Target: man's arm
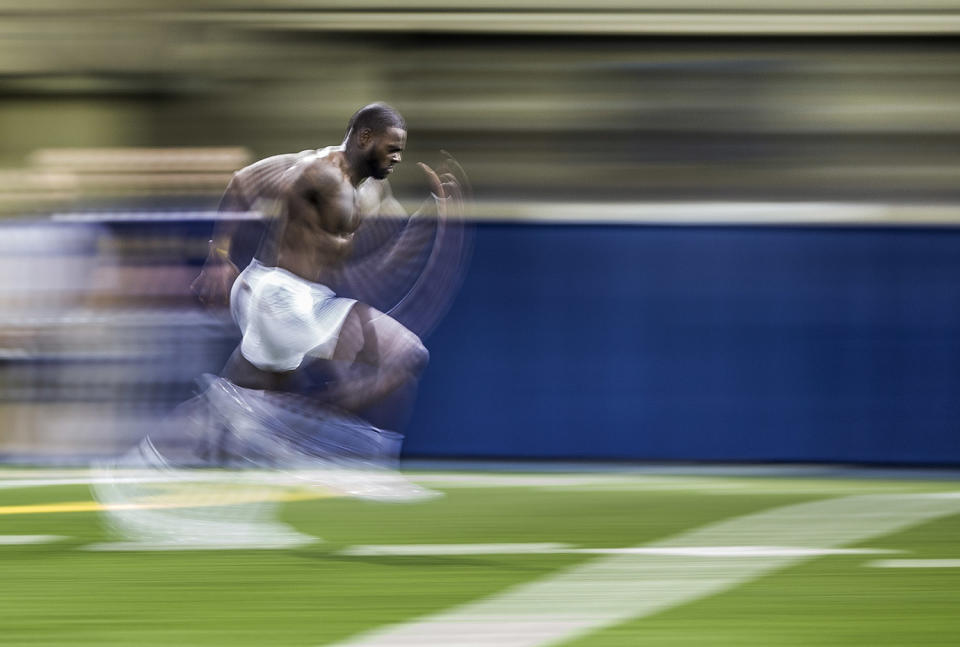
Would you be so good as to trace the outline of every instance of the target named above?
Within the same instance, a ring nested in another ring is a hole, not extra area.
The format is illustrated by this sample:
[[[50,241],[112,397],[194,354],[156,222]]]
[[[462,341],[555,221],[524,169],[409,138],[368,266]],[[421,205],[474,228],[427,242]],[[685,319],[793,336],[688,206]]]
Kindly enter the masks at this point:
[[[366,210],[369,214],[358,232],[355,252],[350,263],[364,265],[369,271],[384,272],[417,258],[430,246],[440,222],[450,216],[461,215],[461,194],[457,181],[452,174],[444,173],[444,179],[423,163],[419,165],[427,177],[431,194],[414,213],[408,216],[404,208],[394,196],[387,180],[377,182],[377,194]]]
[[[445,151],[441,151],[445,158],[437,173],[425,165],[419,164],[430,182],[438,218],[430,219],[434,224],[429,254],[420,268],[415,281],[400,300],[387,310],[387,314],[410,330],[423,337],[437,324],[451,302],[465,270],[468,259],[471,238],[465,221],[467,201],[470,195],[469,181],[463,169],[457,161]]]
[[[236,220],[224,219],[216,222],[209,246],[208,255],[199,276],[191,283],[191,289],[203,304],[214,306],[228,306],[230,289],[239,272],[231,260],[230,255],[232,242],[239,226]],[[250,207],[242,190],[237,174],[234,174],[221,200],[218,210],[220,214],[249,211]]]

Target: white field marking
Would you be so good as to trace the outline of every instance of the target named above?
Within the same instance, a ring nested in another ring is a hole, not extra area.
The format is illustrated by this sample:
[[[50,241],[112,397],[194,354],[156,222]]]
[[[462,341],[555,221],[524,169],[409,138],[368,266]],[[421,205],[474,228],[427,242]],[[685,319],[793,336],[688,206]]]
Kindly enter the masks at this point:
[[[80,477],[89,473],[88,468],[70,468],[66,469],[44,468],[8,468],[0,467],[0,479],[36,478],[40,476],[48,478],[59,478]]]
[[[499,474],[484,473],[408,472],[405,476],[414,482],[445,489],[466,488],[526,487],[547,489],[551,491],[693,491],[716,495],[727,495],[748,492],[752,494],[846,494],[894,492],[901,493],[905,487],[920,489],[926,487],[924,481],[890,483],[882,480],[835,477],[823,478],[790,477],[786,479],[730,475],[662,474],[619,472],[585,474],[577,473],[538,474],[534,473]],[[960,496],[960,493],[938,493],[938,496]]]
[[[727,494],[731,491],[748,491],[752,493],[797,493],[816,494],[872,492],[877,493],[894,488],[901,492],[904,485],[872,481],[832,480],[824,484],[821,479],[791,479],[785,484],[782,479],[738,477],[734,475],[715,475],[657,474],[616,472],[595,474],[573,473],[542,474],[534,473],[501,474],[438,472],[400,472],[407,478],[416,483],[446,488],[529,487],[556,490],[622,491],[653,490],[699,491],[711,494]],[[182,470],[173,476],[146,470],[118,470],[109,478],[99,477],[89,470],[32,470],[28,472],[0,469],[0,489],[89,484],[108,482],[144,483],[188,480],[195,481],[253,482],[271,485],[289,484],[295,486],[310,482],[310,473],[305,471],[235,470]],[[952,497],[960,496],[958,492],[931,493],[931,496]],[[916,481],[919,487],[923,487],[923,481]]]
[[[877,560],[867,563],[865,566],[879,568],[960,568],[960,559],[891,559],[889,560]]]
[[[287,479],[276,479],[273,483],[265,479],[252,480],[236,475],[226,476],[206,475],[190,475],[189,481],[183,477],[158,475],[137,477],[129,476],[116,478],[104,477],[94,477],[78,479],[22,479],[6,481],[0,481],[0,489],[10,489],[40,487],[76,485],[89,485],[101,483],[182,483],[186,482],[207,483],[221,482],[226,483],[257,483],[267,485],[303,484]]]
[[[426,556],[516,554],[636,554],[721,557],[768,556],[816,556],[862,554],[882,554],[902,552],[895,550],[873,549],[827,549],[799,548],[787,546],[710,546],[677,548],[639,547],[615,548],[575,548],[567,543],[541,543],[438,544],[378,545],[356,545],[337,552],[343,556]]]
[[[17,479],[6,481],[0,481],[0,489],[27,488],[60,485],[83,485],[88,483],[90,479]]]
[[[462,473],[407,473],[408,477],[417,482],[452,487],[566,487],[586,485],[601,485],[614,483],[635,484],[650,480],[663,481],[663,477],[648,477],[641,475],[607,474],[487,474],[479,473],[474,474]]]
[[[84,473],[62,474],[47,478],[15,477],[0,477],[0,489],[74,485],[88,485],[104,483],[166,483],[181,484],[200,483],[249,484],[300,488],[312,486],[330,476],[347,476],[365,473],[361,471],[335,470],[230,470],[184,468],[163,470],[153,469],[117,469],[108,476],[95,475],[96,470]]]
[[[474,474],[454,473],[413,473],[403,472],[405,476],[418,483],[442,484],[451,487],[564,487],[586,485],[662,483],[666,485],[684,479],[675,479],[658,476],[619,474],[519,474],[507,475],[478,473]],[[284,471],[254,470],[232,471],[190,469],[177,471],[183,475],[189,475],[189,480],[254,480],[258,482],[274,483],[278,481],[301,483],[310,478],[310,471]],[[0,488],[32,487],[66,485],[81,485],[104,481],[104,477],[98,477],[89,472],[52,473],[41,477],[0,472]],[[111,480],[137,483],[181,480],[183,476],[173,476],[148,470],[118,469]]]
[[[55,535],[0,535],[0,545],[23,545],[30,544],[49,543],[61,540],[64,537]]]
[[[512,554],[550,554],[578,552],[568,544],[547,542],[545,543],[503,543],[469,544],[381,545],[356,545],[339,551],[338,555],[349,556],[418,556],[463,555]]]
[[[814,555],[793,553],[758,556],[714,556],[642,553],[603,556],[546,578],[508,588],[502,593],[412,621],[375,630],[340,643],[338,647],[531,647],[555,644],[721,592],[774,571],[808,560]],[[960,500],[955,498],[873,494],[829,499],[780,507],[719,522],[646,545],[651,548],[681,549],[708,546],[791,546],[796,548],[827,549],[858,543],[943,516],[960,513]]]
[[[573,552],[589,554],[662,555],[699,557],[733,558],[746,557],[812,557],[838,555],[877,554],[897,553],[903,551],[880,549],[806,548],[787,546],[746,546],[707,546],[674,548],[670,547],[648,547],[579,549]]]
[[[255,530],[249,532],[250,538],[242,540],[234,539],[219,539],[199,540],[195,537],[188,541],[143,541],[107,542],[84,545],[78,550],[94,552],[159,552],[182,551],[223,550],[271,550],[296,548],[320,542],[319,538],[294,532],[265,535],[261,533],[257,535]]]
[[[728,494],[732,491],[767,489],[762,486],[746,481],[735,480],[729,477],[633,474],[616,473],[606,474],[501,474],[407,473],[406,477],[417,483],[446,489],[467,488],[495,488],[526,487],[557,491],[650,491],[654,490],[669,491],[696,491]]]
[[[0,489],[8,489],[55,486],[76,485],[87,485],[97,483],[117,482],[138,483],[170,482],[175,479],[155,477],[150,478],[146,477],[138,478],[130,477],[118,478],[120,479],[95,478],[53,479],[20,479],[5,481],[0,481]]]
[[[728,495],[732,492],[750,491],[774,494],[805,492],[876,491],[879,486],[869,483],[859,486],[846,484],[842,487],[782,486],[730,480],[726,478],[608,474],[593,475],[571,474],[540,475],[536,474],[505,475],[491,474],[445,474],[405,473],[406,478],[415,483],[451,489],[527,487],[556,491],[628,492],[633,491],[693,491],[713,495]],[[130,474],[114,477],[88,477],[26,478],[0,479],[0,490],[52,486],[87,485],[102,483],[155,483],[188,481],[250,481],[271,485],[285,484],[301,485],[310,478],[303,475],[251,471],[247,476],[236,472],[221,473],[196,471],[174,476],[159,474]]]

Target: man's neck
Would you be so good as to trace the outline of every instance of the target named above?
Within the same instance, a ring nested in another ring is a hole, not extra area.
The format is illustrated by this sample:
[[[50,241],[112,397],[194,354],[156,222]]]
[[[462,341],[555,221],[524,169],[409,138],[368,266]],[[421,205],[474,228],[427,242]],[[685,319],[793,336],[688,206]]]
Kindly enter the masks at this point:
[[[366,164],[359,151],[347,148],[343,154],[343,160],[344,164],[343,169],[353,187],[356,188],[370,175],[364,170]]]

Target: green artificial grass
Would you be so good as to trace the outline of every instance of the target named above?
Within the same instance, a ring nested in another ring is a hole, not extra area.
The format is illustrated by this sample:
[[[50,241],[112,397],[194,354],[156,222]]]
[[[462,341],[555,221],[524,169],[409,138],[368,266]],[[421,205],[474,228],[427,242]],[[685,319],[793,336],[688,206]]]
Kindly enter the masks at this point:
[[[710,523],[791,504],[853,494],[955,491],[956,483],[927,481],[650,476],[624,474],[586,485],[533,485],[520,483],[489,487],[461,483],[437,484],[446,497],[417,504],[384,504],[332,498],[287,503],[281,517],[302,532],[324,538],[316,544],[283,550],[196,550],[161,552],[86,552],[81,546],[110,540],[96,512],[10,513],[11,506],[90,501],[90,491],[83,485],[3,488],[0,498],[0,535],[58,535],[64,538],[54,543],[0,546],[0,645],[83,645],[330,645],[362,632],[441,611],[555,574],[597,557],[585,554],[511,554],[351,557],[339,553],[348,546],[374,544],[455,544],[559,542],[585,548],[625,548],[663,539]],[[707,597],[562,642],[577,647],[744,645],[960,645],[960,569],[882,569],[865,567],[876,555],[836,555],[814,558]],[[939,518],[868,542],[865,546],[901,551],[906,558],[960,558],[960,516]]]

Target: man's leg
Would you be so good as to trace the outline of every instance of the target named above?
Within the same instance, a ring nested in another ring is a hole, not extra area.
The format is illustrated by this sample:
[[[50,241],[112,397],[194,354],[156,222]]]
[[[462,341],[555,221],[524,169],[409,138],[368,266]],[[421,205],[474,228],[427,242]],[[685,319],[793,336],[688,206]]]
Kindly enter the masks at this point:
[[[329,396],[334,404],[356,413],[376,416],[379,420],[371,422],[384,424],[384,417],[398,418],[406,415],[414,398],[416,382],[428,363],[429,353],[417,336],[389,316],[365,304],[357,303],[344,322],[334,354],[329,366],[335,382]],[[396,429],[400,421],[393,420],[386,428]]]
[[[398,430],[413,401],[417,379],[427,364],[429,355],[418,337],[387,315],[365,304],[355,303],[343,322],[332,359],[307,359],[293,374],[272,375],[260,388],[280,387],[282,391],[290,390],[308,396],[318,405],[315,409],[294,406],[290,411],[277,409],[276,416],[284,418],[281,445],[288,451],[292,437],[305,442],[296,445],[307,464],[319,468],[309,477],[318,483],[349,495],[383,501],[420,501],[438,495],[408,481],[391,469],[398,458],[401,436],[389,432]],[[233,378],[245,377],[252,384],[261,383],[257,371],[237,352],[231,364]],[[307,418],[290,420],[299,415]]]
[[[358,301],[350,310],[343,324],[331,359],[311,359],[309,354],[299,369],[280,373],[260,369],[251,364],[237,348],[221,374],[238,386],[250,389],[301,393],[355,413],[376,426],[393,430],[398,430],[409,415],[416,392],[417,380],[428,362],[429,353],[416,335],[387,314]]]

